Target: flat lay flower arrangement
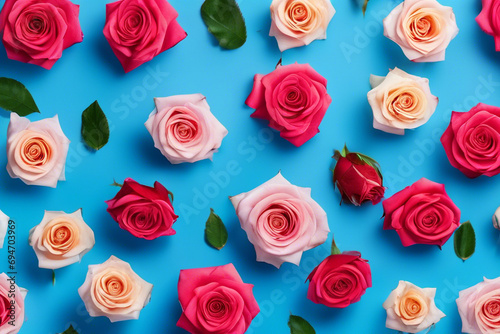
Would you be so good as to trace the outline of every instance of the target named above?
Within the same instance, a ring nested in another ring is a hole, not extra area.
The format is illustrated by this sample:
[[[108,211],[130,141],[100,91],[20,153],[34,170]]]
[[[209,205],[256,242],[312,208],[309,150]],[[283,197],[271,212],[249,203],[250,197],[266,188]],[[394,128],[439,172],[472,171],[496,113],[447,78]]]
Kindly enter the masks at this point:
[[[454,2],[429,0],[379,1],[281,0],[258,1],[238,0],[125,0],[87,3],[64,0],[0,0],[0,126],[3,130],[0,180],[0,334],[31,333],[141,333],[146,332],[191,333],[500,333],[500,272],[496,266],[500,244],[500,178],[500,0]]]

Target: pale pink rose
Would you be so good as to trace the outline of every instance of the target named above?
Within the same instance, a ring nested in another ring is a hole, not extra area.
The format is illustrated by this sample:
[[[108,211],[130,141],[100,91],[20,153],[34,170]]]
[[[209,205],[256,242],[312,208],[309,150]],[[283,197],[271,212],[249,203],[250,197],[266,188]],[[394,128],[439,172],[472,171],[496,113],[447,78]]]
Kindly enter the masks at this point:
[[[8,223],[10,219],[9,217],[0,210],[0,248],[3,248],[4,242],[5,237],[7,232],[8,227]]]
[[[462,322],[462,332],[472,334],[492,334],[500,332],[500,277],[493,279],[484,278],[484,281],[477,284],[469,288],[459,292],[459,297],[456,301]]]
[[[92,230],[84,221],[82,215],[82,208],[70,214],[60,211],[45,211],[43,219],[41,223],[30,230],[29,239],[29,243],[33,248],[38,259],[40,268],[55,269],[61,268],[80,261],[84,254],[91,250],[95,243],[94,234]]]
[[[371,75],[370,82],[372,89],[367,93],[368,100],[373,112],[373,125],[375,129],[394,134],[403,135],[406,129],[411,129],[416,128],[426,123],[435,111],[438,103],[439,99],[431,93],[428,79],[409,74],[397,68],[388,73],[386,77],[382,77]]]
[[[441,318],[445,317],[444,313],[436,307],[434,299],[436,291],[436,288],[421,288],[407,281],[399,281],[398,287],[392,291],[386,300],[383,305],[387,312],[386,327],[392,329],[402,332],[409,333],[417,333],[426,329],[439,322]]]
[[[94,317],[99,316],[106,316],[112,322],[135,319],[139,318],[140,311],[149,303],[153,285],[145,281],[134,272],[129,264],[112,255],[106,262],[96,265],[90,265],[84,284],[77,290],[82,299],[89,314]]]
[[[7,171],[12,178],[19,178],[25,183],[29,185],[35,185],[46,186],[56,188],[58,180],[65,180],[65,163],[70,142],[61,129],[58,116],[34,122],[30,122],[27,118],[21,117],[15,113],[11,113],[7,136],[7,156],[8,160]]]
[[[445,51],[451,40],[457,35],[459,30],[456,23],[455,16],[451,7],[443,6],[435,0],[405,0],[399,5],[383,20],[384,30],[384,35],[399,45],[402,49],[407,58],[415,62],[433,62],[445,60]]]
[[[15,280],[12,279],[4,273],[0,273],[0,334],[15,334],[19,332],[24,322],[25,308],[24,300],[28,291],[25,289],[21,288],[16,285]],[[9,307],[14,304],[13,308]]]
[[[155,98],[155,102],[156,108],[150,115],[145,125],[153,138],[155,145],[172,164],[177,164],[185,162],[195,162],[201,160],[208,159],[212,160],[213,155],[221,145],[222,139],[226,136],[228,132],[224,126],[219,122],[211,112],[205,96],[201,94],[192,94],[190,95],[179,95],[162,98]]]
[[[311,197],[311,189],[294,186],[280,174],[251,191],[230,197],[232,203],[241,224],[242,229],[246,231],[249,241],[254,245],[257,257],[257,261],[266,262],[279,268],[283,262],[289,262],[299,265],[303,252],[320,245],[326,241],[329,231],[326,212]]]
[[[332,5],[330,0],[274,0],[270,6],[272,22],[269,35],[276,37],[280,51],[281,51],[310,44],[314,40],[326,39],[326,31],[329,24],[335,13],[335,9]]]

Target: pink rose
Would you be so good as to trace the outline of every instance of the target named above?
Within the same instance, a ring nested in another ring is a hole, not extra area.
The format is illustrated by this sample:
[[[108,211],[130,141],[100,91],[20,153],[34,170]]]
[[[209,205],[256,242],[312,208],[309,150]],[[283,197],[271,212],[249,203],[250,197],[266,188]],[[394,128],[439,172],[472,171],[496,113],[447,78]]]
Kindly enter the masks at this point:
[[[361,258],[360,252],[345,252],[342,254],[330,255],[317,266],[306,279],[310,281],[307,298],[315,303],[334,308],[345,308],[351,304],[359,301],[366,291],[366,289],[372,286],[371,270],[367,260]]]
[[[483,7],[481,13],[476,17],[476,21],[479,25],[482,30],[489,35],[494,36],[496,51],[500,51],[500,2],[496,0],[482,0],[482,5]]]
[[[451,40],[459,33],[452,7],[443,6],[434,0],[405,0],[399,5],[383,20],[384,30],[384,35],[399,45],[403,51],[407,58],[415,62],[433,62],[445,60],[445,51]]]
[[[329,0],[274,0],[270,6],[272,22],[269,36],[275,36],[281,51],[310,44],[313,40],[326,39],[326,31],[329,24],[335,13],[335,9]]]
[[[108,317],[111,322],[135,319],[139,318],[140,311],[149,303],[151,296],[153,285],[144,280],[134,272],[129,264],[112,255],[108,260],[101,264],[89,266],[87,275],[84,284],[77,290],[84,303],[87,310],[92,317],[103,316]]]
[[[24,301],[27,293],[26,289],[21,288],[16,285],[15,280],[1,272],[0,277],[0,334],[15,334],[19,332],[24,322],[25,308]]]
[[[172,195],[165,187],[158,182],[155,182],[154,188],[142,185],[130,178],[126,178],[121,188],[113,199],[106,201],[108,205],[107,211],[119,225],[123,229],[129,232],[136,237],[150,240],[155,239],[161,236],[170,236],[176,233],[172,227],[178,217],[174,212],[173,205],[169,196]]]
[[[398,331],[406,333],[418,333],[430,327],[438,322],[446,315],[436,307],[434,299],[436,292],[436,288],[421,288],[407,281],[399,281],[397,288],[392,291],[383,305],[387,312],[386,327]]]
[[[150,115],[145,125],[153,138],[155,145],[172,164],[177,164],[185,162],[194,162],[205,159],[212,159],[213,155],[221,145],[222,140],[226,136],[228,132],[224,126],[219,122],[211,112],[205,96],[198,94],[193,94],[189,95],[180,95],[161,98],[155,98],[155,102],[156,108]]]
[[[396,230],[404,247],[415,244],[425,244],[442,246],[448,240],[460,223],[460,211],[446,193],[444,185],[423,178],[387,199],[383,201],[384,215],[384,230],[392,229]]]
[[[493,279],[484,278],[484,281],[477,284],[469,288],[459,292],[459,297],[456,301],[462,322],[462,332],[473,334],[492,334],[500,332],[500,277]]]
[[[0,15],[0,34],[3,30],[3,42],[6,49],[8,58],[27,63],[38,65],[49,70],[62,55],[63,50],[83,40],[83,36],[78,17],[80,7],[67,0],[6,0]]]
[[[177,22],[178,12],[165,0],[120,0],[106,5],[106,21],[104,29],[104,34],[113,51],[127,73],[131,71],[144,63],[149,61],[161,53],[174,46],[187,36],[186,32],[182,28]]]
[[[249,241],[254,245],[258,261],[269,263],[279,268],[283,262],[289,262],[299,265],[303,252],[324,243],[330,230],[328,224],[326,213],[311,197],[311,189],[294,186],[279,173],[278,175],[251,191],[230,197],[232,203],[241,224],[242,229],[246,231]]]
[[[57,115],[52,118],[45,119],[35,122],[31,122],[26,118],[18,116],[16,113],[11,113],[7,136],[7,171],[12,178],[19,178],[25,183],[29,185],[38,185],[56,188],[58,180],[65,180],[65,164],[70,142],[63,132]]]
[[[426,123],[434,113],[438,103],[438,98],[431,93],[428,79],[409,74],[395,67],[386,77],[382,77],[371,75],[370,82],[372,89],[367,95],[369,103],[373,111],[373,127],[385,132],[403,135],[406,129],[414,129]]]
[[[181,270],[178,285],[179,299],[183,312],[176,325],[193,334],[241,334],[245,333],[253,319],[261,311],[253,295],[253,285],[244,283],[233,265],[233,264],[207,268]]]
[[[452,112],[450,123],[448,127],[441,137],[441,141],[452,166],[458,169],[468,177],[472,179],[481,175],[493,176],[500,173],[500,108],[480,103],[467,112]]]
[[[296,64],[277,67],[274,71],[266,75],[257,74],[254,78],[254,87],[245,104],[257,110],[250,117],[268,120],[270,127],[279,131],[281,136],[296,146],[300,146],[320,132],[318,128],[332,100],[326,91],[327,80],[319,74],[308,64]]]

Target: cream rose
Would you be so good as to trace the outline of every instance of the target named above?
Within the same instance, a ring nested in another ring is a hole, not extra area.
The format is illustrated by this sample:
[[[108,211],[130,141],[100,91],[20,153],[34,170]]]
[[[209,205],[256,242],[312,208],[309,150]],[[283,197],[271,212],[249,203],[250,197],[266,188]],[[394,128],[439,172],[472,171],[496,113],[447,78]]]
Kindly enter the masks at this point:
[[[329,0],[274,0],[270,6],[272,22],[269,35],[276,37],[280,51],[281,51],[310,44],[313,41],[319,39],[326,39],[326,31],[329,24],[335,13],[334,8]]]
[[[403,332],[412,333],[416,333],[428,328],[439,321],[445,314],[436,307],[434,300],[436,288],[421,288],[409,282],[403,281],[399,281],[398,287],[393,290],[383,305],[387,312],[386,327],[392,329]]]
[[[91,228],[84,222],[81,209],[69,214],[59,211],[46,211],[41,223],[30,230],[29,243],[33,248],[39,261],[39,268],[56,269],[61,268],[80,261],[84,254],[93,248],[95,243],[94,234]]]
[[[0,334],[15,334],[19,332],[25,320],[25,305],[24,301],[28,290],[18,287],[15,281],[10,277],[4,273],[0,273]],[[10,308],[11,304],[15,307]],[[14,320],[13,324],[8,322],[10,322]]]
[[[19,178],[25,183],[29,185],[35,185],[46,186],[55,188],[57,184],[58,180],[65,180],[64,168],[70,142],[63,132],[60,126],[59,120],[57,115],[52,118],[31,122],[26,118],[18,116],[15,112],[11,114],[7,137],[7,156],[8,160],[7,171],[12,178]]]
[[[445,60],[445,51],[450,42],[458,33],[458,28],[456,24],[455,16],[451,7],[442,6],[435,0],[406,0],[396,7],[383,21],[384,29],[384,35],[399,45],[402,49],[407,58],[415,62],[433,62]]]
[[[205,96],[198,94],[193,94],[189,95],[180,95],[161,98],[155,98],[155,102],[156,108],[150,115],[145,125],[153,138],[155,146],[173,164],[177,164],[185,162],[194,162],[205,159],[212,159],[213,155],[221,145],[222,139],[226,136],[228,132],[224,126],[219,122],[211,112]]]
[[[4,242],[5,237],[7,232],[8,226],[8,225],[10,218],[0,210],[0,248],[3,248]]]
[[[393,69],[386,77],[382,77],[371,75],[370,82],[372,89],[367,93],[368,100],[373,112],[373,124],[374,128],[390,133],[403,135],[406,129],[412,129],[420,126],[426,123],[435,111],[438,103],[438,98],[431,93],[428,79],[409,74],[397,68]]]
[[[134,319],[138,319],[140,312],[149,302],[153,285],[145,281],[134,272],[129,264],[112,255],[106,262],[98,265],[90,265],[85,282],[78,290],[78,292],[84,303],[87,310],[91,316],[106,316],[112,322]]]

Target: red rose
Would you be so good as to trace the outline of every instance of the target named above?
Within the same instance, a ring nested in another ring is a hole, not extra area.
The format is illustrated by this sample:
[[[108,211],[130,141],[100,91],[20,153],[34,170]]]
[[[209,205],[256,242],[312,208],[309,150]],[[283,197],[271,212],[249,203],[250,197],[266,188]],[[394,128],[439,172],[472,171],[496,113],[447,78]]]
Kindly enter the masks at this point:
[[[174,46],[187,36],[186,32],[181,27],[176,20],[178,13],[166,0],[120,0],[106,5],[106,21],[104,29],[104,34],[113,51],[127,73],[148,61],[149,61],[159,54]]]
[[[179,299],[183,312],[176,325],[193,334],[242,334],[246,332],[251,322],[260,311],[259,307],[253,295],[253,285],[244,283],[233,265],[229,264],[223,266],[195,269],[181,270],[179,279],[178,288]]]
[[[67,0],[6,0],[0,15],[0,32],[3,32],[3,42],[6,49],[8,58],[37,65],[47,69],[51,68],[62,55],[63,50],[83,40],[83,35],[78,18],[79,12],[79,6],[74,4]]]
[[[315,303],[337,308],[344,308],[353,303],[358,302],[368,287],[372,286],[371,270],[367,260],[362,259],[360,253],[356,252],[345,252],[342,254],[330,255],[317,266],[306,279],[310,281],[307,298]]]
[[[500,171],[500,108],[480,103],[468,112],[453,112],[449,126],[442,136],[441,141],[451,165],[458,169],[468,177],[473,178],[483,175],[492,176],[497,175]]]
[[[374,205],[380,202],[385,192],[383,185],[382,176],[377,162],[369,157],[359,153],[350,153],[345,146],[342,152],[336,151],[334,157],[337,161],[333,174],[333,181],[339,190],[344,201],[347,201],[357,206],[361,205],[364,201],[371,201]]]
[[[383,201],[383,205],[385,218],[384,223],[384,230],[393,229],[398,233],[404,247],[416,244],[442,245],[448,240],[460,223],[460,211],[447,194],[446,194],[444,185],[423,178],[387,199]]]
[[[178,217],[174,211],[172,203],[169,197],[172,194],[164,187],[159,182],[155,182],[154,188],[142,185],[130,178],[127,178],[120,190],[113,199],[106,201],[108,205],[107,211],[119,225],[123,229],[140,238],[151,240],[164,235],[173,235],[176,233],[172,227]]]
[[[268,75],[255,74],[253,90],[245,102],[250,107],[256,109],[250,117],[268,120],[270,127],[279,131],[281,136],[296,146],[300,146],[310,139],[319,132],[318,128],[328,108],[332,101],[326,90],[327,80],[319,74],[309,65],[296,64],[280,66]]]

